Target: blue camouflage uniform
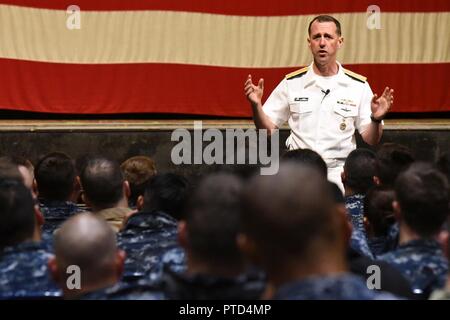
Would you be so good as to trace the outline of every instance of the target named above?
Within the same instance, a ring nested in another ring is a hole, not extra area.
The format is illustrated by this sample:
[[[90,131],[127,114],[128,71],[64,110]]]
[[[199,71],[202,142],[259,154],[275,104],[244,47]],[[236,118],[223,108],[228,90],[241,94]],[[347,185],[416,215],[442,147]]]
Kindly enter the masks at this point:
[[[366,232],[364,225],[364,200],[365,196],[361,194],[356,194],[354,195],[345,197],[345,205],[354,230],[358,230],[364,233]]]
[[[395,247],[393,247],[393,243],[392,238],[387,235],[385,236],[372,237],[368,239],[368,243],[370,250],[373,254],[374,257],[376,257],[384,254],[395,249]]]
[[[164,272],[162,280],[162,287],[168,299],[179,300],[255,300],[260,298],[266,287],[266,279],[263,272],[252,270],[244,274],[234,277],[222,277],[203,274],[198,274],[190,275],[176,267],[167,264],[164,268]]]
[[[17,245],[4,248],[0,256],[0,299],[22,299],[26,298],[41,299],[47,299],[62,297],[62,292],[52,280],[48,270],[48,260],[52,255],[46,251],[41,243],[30,242],[26,242]]]
[[[368,244],[367,238],[365,233],[363,233],[358,230],[353,230],[351,236],[350,243],[350,247],[362,255],[363,255],[367,257],[373,259],[373,255],[371,250]]]
[[[142,280],[132,283],[120,282],[114,285],[107,288],[91,292],[83,295],[78,298],[80,300],[164,300],[165,296],[160,290],[153,285]]]
[[[330,276],[314,276],[282,285],[276,292],[272,299],[277,300],[387,300],[396,299],[396,297],[390,294],[368,289],[366,282],[363,278],[347,273]]]
[[[160,211],[154,211],[152,212],[139,212],[130,217],[123,231],[118,234],[118,246],[124,250],[127,254],[125,262],[124,281],[131,282],[143,278],[157,281],[162,273],[162,256],[169,250],[179,247],[177,236],[177,221],[171,216]]]
[[[74,203],[69,201],[64,201],[50,200],[40,199],[40,209],[45,219],[44,226],[43,224],[42,231],[43,233],[52,235],[55,230],[61,226],[64,222],[75,214],[79,213],[84,211],[84,207],[81,207]]]
[[[370,258],[373,258],[373,255],[369,246],[366,231],[364,225],[364,200],[365,196],[361,194],[354,194],[356,195],[349,196],[345,198],[345,204],[349,218],[352,224],[352,232],[350,242],[350,246],[359,253]]]
[[[417,239],[398,246],[396,250],[377,257],[381,260],[385,261],[395,267],[410,281],[413,292],[423,298],[427,298],[432,291],[444,287],[448,270],[448,263],[438,242],[432,239]]]
[[[377,257],[394,250],[398,246],[399,234],[399,226],[398,222],[396,222],[390,226],[386,235],[387,236],[373,237],[368,240],[368,244],[370,249],[374,256]]]

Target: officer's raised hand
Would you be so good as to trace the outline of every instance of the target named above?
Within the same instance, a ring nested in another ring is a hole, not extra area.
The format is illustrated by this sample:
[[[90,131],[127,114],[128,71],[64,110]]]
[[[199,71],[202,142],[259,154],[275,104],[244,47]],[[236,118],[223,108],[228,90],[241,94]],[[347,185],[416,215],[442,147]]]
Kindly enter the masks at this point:
[[[371,102],[371,109],[373,118],[378,119],[380,120],[384,118],[389,111],[394,101],[394,94],[393,96],[394,91],[393,89],[389,89],[389,87],[386,87],[382,95],[383,96],[378,97],[376,93],[374,95]]]
[[[244,91],[246,96],[250,103],[254,106],[261,105],[262,98],[264,89],[264,79],[260,79],[257,86],[252,83],[252,79],[251,75],[248,75],[247,79],[244,85]]]

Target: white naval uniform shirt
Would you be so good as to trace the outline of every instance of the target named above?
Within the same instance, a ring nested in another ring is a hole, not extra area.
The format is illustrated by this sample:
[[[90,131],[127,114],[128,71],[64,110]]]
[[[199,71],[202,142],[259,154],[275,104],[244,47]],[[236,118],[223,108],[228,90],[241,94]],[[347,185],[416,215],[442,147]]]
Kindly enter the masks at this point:
[[[287,148],[291,150],[302,148],[312,149],[321,155],[329,167],[341,166],[350,152],[356,148],[356,143],[354,135],[356,128],[361,134],[370,123],[372,91],[368,83],[361,79],[366,79],[355,74],[346,75],[344,68],[338,63],[339,68],[338,73],[329,80],[325,81],[319,76],[314,73],[312,64],[308,67],[286,76],[274,90],[265,103],[263,107],[264,112],[275,125],[280,128],[287,121],[291,129],[291,133],[286,142]]]

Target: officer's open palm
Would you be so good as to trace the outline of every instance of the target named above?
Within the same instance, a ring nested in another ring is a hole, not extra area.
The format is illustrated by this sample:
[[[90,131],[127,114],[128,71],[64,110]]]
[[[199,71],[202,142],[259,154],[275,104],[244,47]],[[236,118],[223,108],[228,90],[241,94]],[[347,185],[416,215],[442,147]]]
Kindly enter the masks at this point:
[[[253,84],[251,75],[248,75],[247,79],[244,85],[244,91],[247,98],[252,105],[260,105],[262,100],[263,93],[264,87],[264,80],[261,78],[259,81],[257,86]]]
[[[373,117],[377,119],[383,119],[385,116],[389,111],[394,101],[394,94],[393,96],[394,91],[393,89],[389,89],[389,87],[386,87],[382,95],[379,98],[375,93],[374,95],[371,102],[371,109]]]

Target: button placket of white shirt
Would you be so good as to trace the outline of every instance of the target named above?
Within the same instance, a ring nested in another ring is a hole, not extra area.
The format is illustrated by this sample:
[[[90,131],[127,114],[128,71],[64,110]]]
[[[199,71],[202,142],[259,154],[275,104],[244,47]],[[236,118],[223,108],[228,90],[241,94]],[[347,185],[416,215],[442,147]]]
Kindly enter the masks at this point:
[[[315,140],[315,144],[317,149],[321,151],[322,145],[319,143],[324,141],[322,136],[322,132],[325,132],[328,128],[323,126],[322,124],[324,121],[327,122],[330,112],[332,112],[332,104],[333,98],[332,98],[335,93],[336,85],[335,81],[329,88],[325,88],[321,85],[320,81],[316,81],[315,86],[319,91],[320,95],[326,95],[320,97],[320,101],[318,113],[318,119],[316,127]],[[331,90],[327,94],[323,93],[328,91],[326,90]],[[324,124],[327,125],[327,123]]]

